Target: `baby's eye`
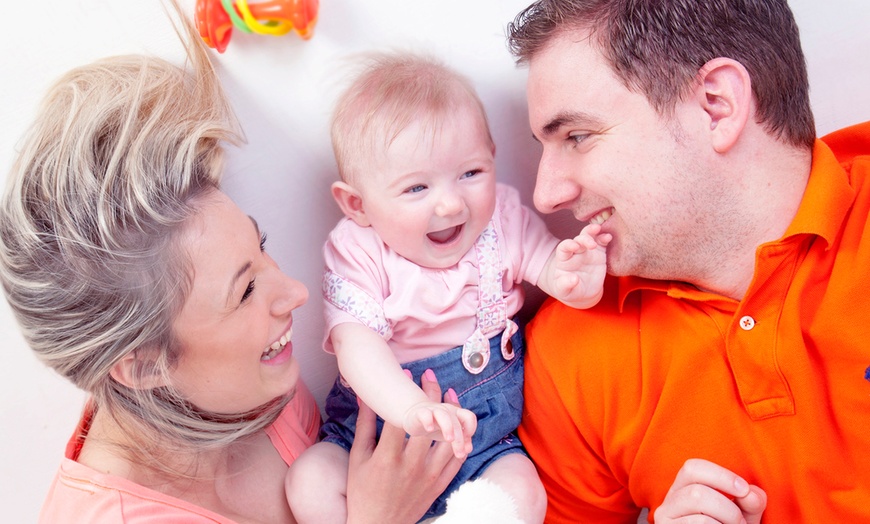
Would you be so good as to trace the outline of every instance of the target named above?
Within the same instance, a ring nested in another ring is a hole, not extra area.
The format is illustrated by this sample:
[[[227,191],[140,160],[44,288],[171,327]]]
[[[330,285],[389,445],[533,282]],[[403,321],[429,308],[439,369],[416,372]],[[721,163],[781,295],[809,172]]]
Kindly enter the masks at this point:
[[[426,185],[418,184],[420,185],[416,185],[412,186],[405,190],[406,193],[417,193],[426,189]]]
[[[465,172],[463,175],[461,175],[460,179],[464,179],[473,177],[480,173],[482,171],[478,169],[476,169]]]

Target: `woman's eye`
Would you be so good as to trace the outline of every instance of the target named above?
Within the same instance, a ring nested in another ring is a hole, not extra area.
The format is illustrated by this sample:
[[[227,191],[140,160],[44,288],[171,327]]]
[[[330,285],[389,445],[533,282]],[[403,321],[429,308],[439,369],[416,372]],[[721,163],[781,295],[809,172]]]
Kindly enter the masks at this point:
[[[426,189],[425,185],[419,184],[421,185],[418,185],[412,186],[405,190],[406,193],[417,193]]]
[[[266,232],[262,232],[264,233],[261,233],[260,242],[260,251],[263,252],[265,251],[265,246],[267,238]]]
[[[255,287],[255,281],[253,278],[248,284],[242,297],[241,302],[242,303],[246,302],[253,292]]]

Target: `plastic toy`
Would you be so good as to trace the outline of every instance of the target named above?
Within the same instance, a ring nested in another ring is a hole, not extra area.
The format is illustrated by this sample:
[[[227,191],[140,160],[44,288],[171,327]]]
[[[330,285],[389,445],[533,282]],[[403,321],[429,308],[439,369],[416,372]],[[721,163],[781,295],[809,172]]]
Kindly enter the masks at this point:
[[[286,34],[293,30],[303,39],[308,39],[312,36],[320,0],[272,0],[250,4],[247,0],[222,0],[197,0],[194,18],[198,32],[207,45],[222,54],[228,45],[234,27],[244,32],[278,36]]]

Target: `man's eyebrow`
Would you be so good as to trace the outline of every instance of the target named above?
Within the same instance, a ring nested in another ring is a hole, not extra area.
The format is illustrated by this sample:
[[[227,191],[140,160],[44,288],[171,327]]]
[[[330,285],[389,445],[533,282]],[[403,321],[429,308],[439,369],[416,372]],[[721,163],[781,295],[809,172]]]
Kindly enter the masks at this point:
[[[235,274],[231,280],[228,290],[227,299],[227,304],[231,304],[234,289],[235,289],[237,281],[252,267],[252,261],[247,261]],[[259,227],[254,217],[248,216],[252,223],[257,234],[258,239],[261,235]]]
[[[557,133],[562,127],[570,125],[573,126],[583,126],[593,128],[601,127],[602,123],[600,119],[588,113],[582,112],[564,112],[558,114],[541,128],[541,133],[544,138],[549,137]]]

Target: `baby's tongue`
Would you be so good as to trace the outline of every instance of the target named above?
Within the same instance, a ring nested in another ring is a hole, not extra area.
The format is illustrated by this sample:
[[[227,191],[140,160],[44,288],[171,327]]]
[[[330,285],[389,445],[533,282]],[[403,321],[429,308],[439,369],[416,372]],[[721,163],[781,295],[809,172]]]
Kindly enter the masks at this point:
[[[433,232],[428,234],[428,238],[434,242],[438,243],[442,243],[446,242],[452,238],[457,233],[458,226],[435,232]]]

